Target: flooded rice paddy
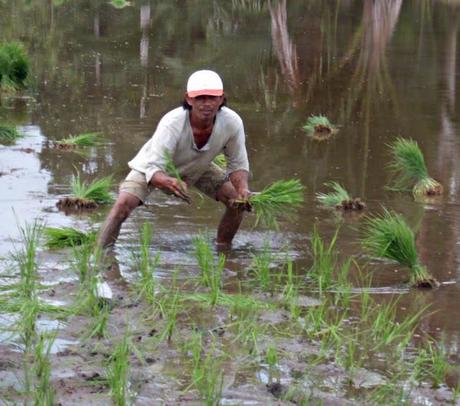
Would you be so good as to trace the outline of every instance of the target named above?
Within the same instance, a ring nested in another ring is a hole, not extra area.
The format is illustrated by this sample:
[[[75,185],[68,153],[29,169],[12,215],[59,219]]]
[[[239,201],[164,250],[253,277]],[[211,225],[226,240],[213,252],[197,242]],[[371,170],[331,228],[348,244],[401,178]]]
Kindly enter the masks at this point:
[[[14,144],[0,145],[0,404],[32,404],[92,405],[119,404],[153,405],[198,404],[285,405],[404,404],[425,405],[458,404],[460,371],[459,367],[460,161],[458,35],[460,20],[460,3],[455,1],[399,0],[330,1],[244,0],[220,1],[135,1],[120,9],[106,1],[61,0],[33,1],[0,1],[0,40],[23,42],[31,61],[30,88],[15,95],[1,95],[0,122],[17,126],[21,136]],[[187,75],[200,68],[211,68],[222,74],[228,103],[244,120],[252,174],[251,189],[258,191],[278,179],[299,178],[305,187],[305,203],[293,221],[281,221],[277,231],[254,225],[254,215],[248,214],[230,250],[217,252],[212,242],[223,207],[194,193],[191,206],[157,192],[124,223],[112,260],[99,260],[89,246],[77,249],[47,249],[39,226],[71,226],[87,232],[99,230],[110,206],[86,212],[62,212],[56,206],[57,200],[70,195],[70,181],[77,172],[87,181],[111,175],[116,186],[128,173],[127,163],[150,136],[162,114],[182,103]],[[437,290],[409,288],[407,268],[393,261],[374,258],[364,253],[360,241],[366,216],[382,212],[383,207],[401,214],[416,233],[417,255],[441,285]],[[389,144],[398,136],[415,139],[423,152],[430,174],[444,185],[444,195],[426,200],[388,190]],[[353,195],[366,202],[366,210],[352,214],[322,207],[314,197],[331,181],[338,181]],[[107,139],[103,145],[72,150],[55,149],[54,143],[66,136],[98,131]],[[302,128],[311,115],[326,115],[339,129],[329,140],[312,140]],[[112,288],[113,298],[108,302],[97,299],[96,287],[103,280]],[[141,240],[140,232],[146,223],[152,226],[151,240]]]

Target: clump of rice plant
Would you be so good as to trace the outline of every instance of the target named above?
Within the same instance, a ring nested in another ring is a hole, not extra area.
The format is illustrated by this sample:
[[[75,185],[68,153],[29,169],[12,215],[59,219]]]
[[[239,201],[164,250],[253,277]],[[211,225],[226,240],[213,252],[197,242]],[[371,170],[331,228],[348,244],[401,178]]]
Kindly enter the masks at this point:
[[[56,333],[52,334],[40,334],[35,346],[34,369],[37,380],[34,395],[34,404],[39,405],[54,405],[54,389],[51,380],[51,371],[52,367],[50,357],[51,349],[56,337]]]
[[[52,227],[45,227],[43,231],[45,238],[45,244],[48,248],[52,249],[56,249],[68,247],[72,247],[80,245],[85,244],[95,239],[95,232],[87,233],[79,230],[72,227],[64,227],[60,228]]]
[[[111,203],[113,199],[109,192],[112,185],[112,180],[111,176],[102,178],[94,181],[88,184],[81,181],[79,174],[72,176],[71,188],[72,190],[72,196],[61,199],[58,201],[57,206],[60,209],[74,209],[78,210],[85,209],[92,209],[98,207],[99,204],[104,204]]]
[[[398,214],[385,209],[382,215],[367,218],[366,227],[362,241],[362,245],[368,253],[377,257],[394,260],[408,267],[410,271],[410,284],[415,287],[431,288],[438,287],[440,284],[428,271],[425,266],[420,263],[416,249],[414,233],[407,224],[402,216]]]
[[[302,127],[307,133],[309,135],[313,138],[317,140],[324,140],[330,138],[333,134],[337,132],[337,127],[333,126],[327,117],[322,115],[317,116],[313,115],[308,118],[306,124]]]
[[[294,213],[295,209],[301,206],[304,200],[304,187],[297,178],[290,180],[280,180],[265,188],[262,192],[253,194],[249,197],[248,201],[251,207],[254,211],[256,215],[256,226],[261,222],[270,227],[278,228],[277,217],[291,218]]]
[[[8,42],[0,45],[0,90],[9,92],[13,92],[19,89],[26,87],[26,80],[29,74],[29,62],[24,48],[20,43],[14,42]]]
[[[118,9],[121,9],[131,5],[132,4],[128,1],[124,0],[111,0],[110,3],[112,6]]]
[[[346,190],[337,182],[332,181],[324,184],[334,190],[329,193],[317,193],[316,198],[320,203],[327,207],[335,207],[336,209],[351,210],[361,210],[365,208],[365,203],[358,197],[352,198]]]
[[[222,153],[221,153],[214,158],[213,163],[214,163],[219,167],[223,169],[225,169],[227,165],[227,162],[224,154]]]
[[[443,188],[441,184],[429,176],[423,154],[415,140],[398,137],[389,147],[391,152],[392,160],[389,166],[393,178],[392,183],[389,187],[390,190],[402,191],[411,190],[416,197],[423,196],[434,196],[443,194]]]
[[[125,333],[123,338],[115,347],[109,359],[107,367],[107,379],[111,392],[112,399],[115,405],[125,405],[127,402],[129,386],[129,375],[130,367],[129,363],[130,349],[130,340],[127,332]]]
[[[8,145],[14,143],[17,139],[21,137],[21,135],[15,126],[4,125],[0,125],[0,143]]]
[[[70,150],[79,147],[88,147],[101,145],[103,142],[103,134],[99,132],[88,132],[90,133],[85,133],[73,136],[68,137],[55,142],[54,146],[58,149]]]

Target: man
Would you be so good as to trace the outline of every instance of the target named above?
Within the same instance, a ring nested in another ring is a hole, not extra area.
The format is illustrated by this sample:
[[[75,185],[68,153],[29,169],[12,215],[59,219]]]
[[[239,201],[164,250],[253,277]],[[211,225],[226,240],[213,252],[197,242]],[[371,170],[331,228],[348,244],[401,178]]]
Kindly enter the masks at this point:
[[[188,187],[193,185],[210,197],[225,204],[226,209],[218,227],[216,244],[223,246],[229,246],[243,219],[243,211],[249,207],[241,202],[246,202],[249,194],[248,185],[249,166],[245,144],[245,135],[242,120],[235,112],[224,106],[225,100],[222,81],[218,74],[209,70],[200,70],[192,74],[188,79],[184,105],[169,112],[161,119],[153,136],[127,165],[132,169],[120,187],[120,193],[106,220],[99,236],[99,246],[104,248],[114,244],[119,234],[121,225],[135,208],[142,204],[153,189],[158,188],[190,203]],[[215,156],[224,152],[228,166],[226,172],[212,162]],[[166,170],[168,159],[172,160],[180,174],[181,180],[169,175]]]

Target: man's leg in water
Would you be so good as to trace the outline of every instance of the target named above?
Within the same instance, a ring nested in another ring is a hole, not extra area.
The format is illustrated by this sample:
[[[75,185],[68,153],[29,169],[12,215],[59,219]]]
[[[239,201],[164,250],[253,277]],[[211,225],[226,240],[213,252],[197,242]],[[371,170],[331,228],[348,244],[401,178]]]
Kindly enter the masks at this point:
[[[133,210],[141,204],[141,200],[137,197],[127,192],[122,191],[119,195],[104,223],[101,229],[98,239],[98,246],[103,249],[114,245],[119,235],[122,224],[126,220]]]
[[[223,246],[230,246],[233,239],[240,226],[244,216],[244,210],[240,208],[235,208],[231,206],[232,201],[237,198],[237,193],[230,181],[226,181],[220,188],[217,193],[216,199],[220,201],[227,207],[218,227],[216,244]]]

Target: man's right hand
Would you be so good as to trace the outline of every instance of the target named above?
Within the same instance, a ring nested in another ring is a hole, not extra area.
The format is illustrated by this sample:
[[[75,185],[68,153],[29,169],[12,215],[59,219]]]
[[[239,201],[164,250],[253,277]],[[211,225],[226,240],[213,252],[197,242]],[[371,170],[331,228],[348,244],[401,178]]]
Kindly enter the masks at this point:
[[[187,184],[182,181],[170,176],[163,172],[156,172],[153,176],[150,182],[154,187],[158,188],[167,193],[171,193],[190,204],[191,202],[191,198],[187,191]]]

